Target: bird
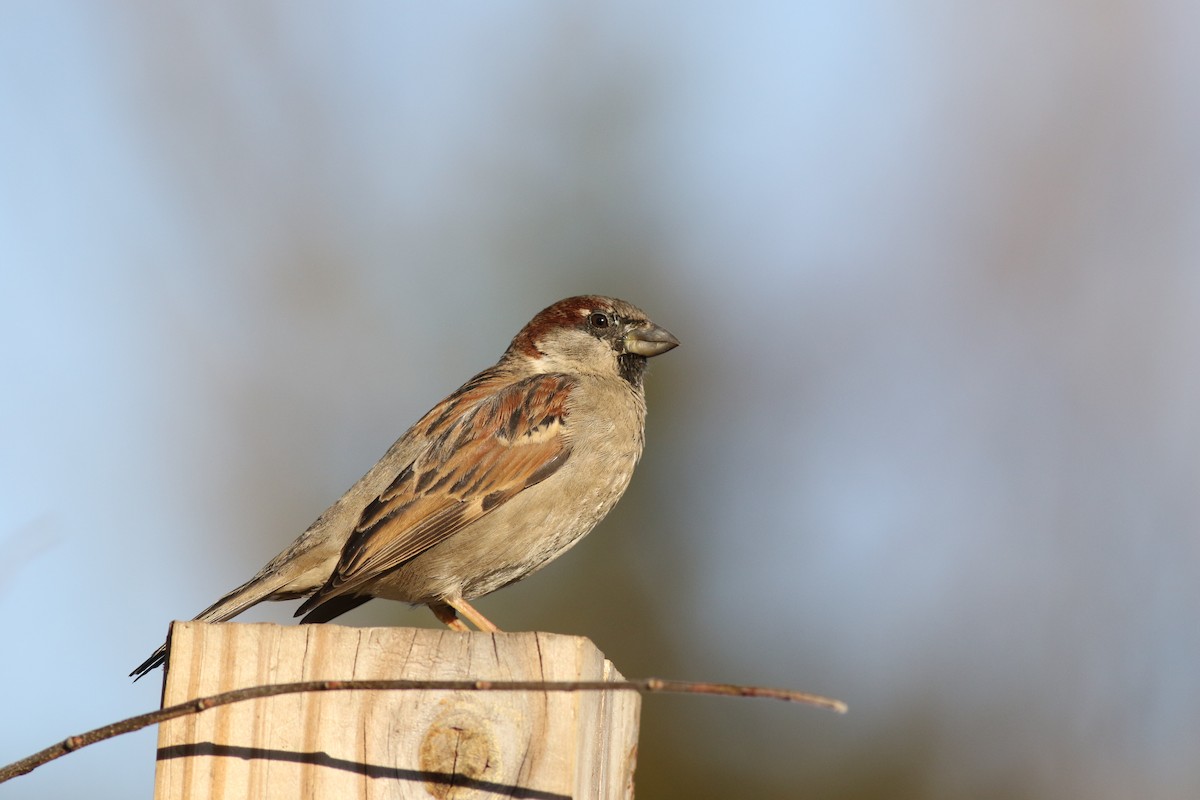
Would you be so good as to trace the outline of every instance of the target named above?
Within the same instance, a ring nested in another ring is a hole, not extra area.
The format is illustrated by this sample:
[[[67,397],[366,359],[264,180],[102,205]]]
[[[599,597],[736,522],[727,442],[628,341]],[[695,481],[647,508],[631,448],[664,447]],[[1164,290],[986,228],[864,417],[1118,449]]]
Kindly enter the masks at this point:
[[[470,631],[464,619],[486,633],[500,630],[468,602],[526,577],[567,551],[602,520],[625,492],[644,447],[646,406],[643,384],[648,359],[676,348],[680,341],[633,304],[614,298],[587,294],[563,299],[540,311],[518,332],[496,364],[480,372],[430,410],[402,435],[370,470],[316,519],[297,539],[240,586],[227,593],[193,619],[208,622],[227,621],[260,602],[305,599],[296,612],[302,623],[327,622],[375,597],[427,606],[451,630]],[[129,674],[136,680],[167,661],[165,643]]]

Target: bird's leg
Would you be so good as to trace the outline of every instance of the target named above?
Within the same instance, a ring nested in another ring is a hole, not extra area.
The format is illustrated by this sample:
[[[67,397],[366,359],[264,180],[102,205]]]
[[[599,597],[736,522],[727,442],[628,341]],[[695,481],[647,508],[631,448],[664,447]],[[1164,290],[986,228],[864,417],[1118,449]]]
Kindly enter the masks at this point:
[[[457,616],[454,608],[444,603],[430,603],[428,606],[438,620],[447,625],[450,629],[461,632],[469,632],[470,628],[461,620]]]
[[[464,617],[477,627],[481,631],[491,633],[497,633],[501,630],[464,599],[460,598],[455,598],[446,600],[459,614]]]
[[[460,615],[468,620],[477,627],[480,631],[492,633],[500,632],[500,629],[465,600],[461,598],[444,598],[442,602],[429,605],[435,616],[454,630],[465,631],[470,629],[456,616]]]

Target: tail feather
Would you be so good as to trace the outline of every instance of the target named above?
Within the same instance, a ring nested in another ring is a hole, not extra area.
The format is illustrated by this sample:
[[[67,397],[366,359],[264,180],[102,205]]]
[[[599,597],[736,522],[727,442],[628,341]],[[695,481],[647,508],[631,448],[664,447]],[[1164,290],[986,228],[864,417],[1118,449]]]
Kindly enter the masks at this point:
[[[282,589],[286,582],[281,575],[260,573],[249,581],[228,593],[194,617],[194,621],[211,622],[221,622],[231,619],[251,607],[265,600],[283,600],[303,596],[308,592],[289,592]],[[166,642],[129,674],[135,682],[166,662]]]
[[[390,479],[390,468],[386,456],[355,487],[321,515],[298,539],[277,555],[247,582],[226,594],[195,617],[194,621],[223,622],[266,600],[286,600],[306,597],[322,587],[339,558],[345,538],[357,522],[361,511],[358,499],[362,496],[376,497]],[[137,680],[167,661],[165,644],[129,674]],[[332,608],[323,613],[329,618],[342,612]],[[342,611],[354,606],[346,604]]]
[[[143,677],[152,670],[166,662],[166,645],[164,642],[154,653],[131,672],[129,676],[134,678],[135,682]]]

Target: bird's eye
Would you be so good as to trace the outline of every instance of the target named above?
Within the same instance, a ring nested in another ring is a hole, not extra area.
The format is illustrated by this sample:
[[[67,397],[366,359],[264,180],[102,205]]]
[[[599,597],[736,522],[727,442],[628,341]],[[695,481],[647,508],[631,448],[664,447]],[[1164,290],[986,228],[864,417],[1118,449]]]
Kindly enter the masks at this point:
[[[589,320],[590,325],[594,328],[600,329],[607,328],[610,323],[610,319],[608,315],[602,312],[595,312],[590,315]]]

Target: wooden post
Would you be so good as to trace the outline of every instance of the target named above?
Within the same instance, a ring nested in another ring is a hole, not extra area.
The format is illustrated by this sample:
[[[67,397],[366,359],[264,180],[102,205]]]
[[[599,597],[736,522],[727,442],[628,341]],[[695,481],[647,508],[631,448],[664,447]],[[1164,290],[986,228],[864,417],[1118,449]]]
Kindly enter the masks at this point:
[[[346,798],[632,798],[640,697],[634,692],[520,692],[370,691],[293,694],[248,701],[165,722],[160,725],[155,800],[300,797],[339,800]],[[333,625],[212,624],[175,622],[172,628],[162,704],[169,705],[211,694],[259,684],[342,679],[621,680],[620,675],[587,638],[541,633],[467,633],[413,628],[351,628]]]

